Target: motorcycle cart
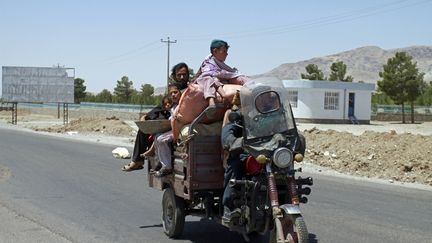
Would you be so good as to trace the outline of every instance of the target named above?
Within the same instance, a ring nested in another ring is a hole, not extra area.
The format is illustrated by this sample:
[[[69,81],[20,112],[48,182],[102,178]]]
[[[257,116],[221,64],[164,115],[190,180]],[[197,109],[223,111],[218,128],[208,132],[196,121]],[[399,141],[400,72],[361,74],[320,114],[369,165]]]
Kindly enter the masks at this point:
[[[280,80],[269,78],[261,78],[247,83],[240,91],[240,96],[242,105],[240,110],[244,117],[244,122],[238,125],[243,127],[244,149],[251,155],[245,164],[246,174],[242,180],[230,180],[229,186],[236,188],[237,195],[233,196],[241,216],[228,225],[222,223],[223,210],[222,197],[224,190],[224,168],[220,134],[222,125],[221,121],[210,124],[200,123],[206,115],[202,113],[190,124],[183,128],[178,140],[173,147],[173,173],[163,177],[156,177],[153,172],[158,162],[152,158],[148,159],[147,167],[148,175],[148,183],[150,187],[163,191],[162,206],[162,221],[165,234],[172,239],[178,237],[182,234],[186,215],[192,215],[210,219],[222,224],[231,230],[240,232],[247,240],[249,234],[256,232],[263,234],[270,232],[270,242],[308,242],[308,232],[299,208],[299,203],[307,203],[307,198],[303,195],[309,195],[311,189],[303,186],[313,184],[312,178],[295,177],[295,173],[302,170],[294,167],[294,161],[302,161],[306,144],[304,138],[298,133],[288,100],[287,93]],[[260,97],[269,94],[277,98],[277,105],[269,110],[258,109],[255,107]],[[268,125],[261,127],[257,125],[261,120],[271,118],[273,124],[282,124],[271,130]]]

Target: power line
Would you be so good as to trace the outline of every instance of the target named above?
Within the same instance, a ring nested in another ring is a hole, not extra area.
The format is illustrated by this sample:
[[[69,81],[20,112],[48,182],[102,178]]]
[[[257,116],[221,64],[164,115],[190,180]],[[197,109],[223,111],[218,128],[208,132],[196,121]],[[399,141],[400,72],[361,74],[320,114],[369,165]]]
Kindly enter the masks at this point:
[[[255,36],[270,35],[279,35],[291,32],[297,31],[329,25],[345,22],[393,11],[431,2],[430,0],[413,2],[406,0],[400,0],[395,2],[376,5],[360,9],[345,12],[338,14],[326,16],[305,21],[295,24],[276,26],[257,29],[252,29],[244,31],[239,31],[216,35],[222,37],[234,39],[237,38],[243,38]],[[199,41],[208,39],[214,37],[214,33],[212,36],[199,35],[189,36],[176,36],[179,38],[183,37],[183,39],[191,41]]]
[[[299,31],[312,28],[345,22],[363,18],[370,16],[376,15],[393,11],[410,7],[428,2],[431,0],[425,0],[427,1],[422,1],[403,6],[396,6],[392,8],[386,9],[373,9],[369,12],[360,13],[356,15],[346,15],[339,18],[330,18],[326,21],[318,22],[318,21],[305,24],[296,26],[289,28],[266,32],[267,35],[277,35],[284,34],[290,32]],[[402,2],[404,1],[399,1]]]
[[[144,51],[134,52],[136,53],[131,53],[128,55],[121,58],[110,61],[105,63],[106,64],[111,64],[123,62],[127,61],[135,57],[150,53],[155,51],[162,48],[160,47],[162,46],[155,46],[154,48],[148,49]]]
[[[132,55],[142,51],[143,50],[155,45],[155,44],[160,43],[157,41],[153,41],[149,43],[147,43],[132,50],[126,52],[119,55],[108,58],[103,61],[103,62],[112,63],[116,62]],[[143,53],[145,53],[154,49],[154,48],[150,49]]]
[[[385,3],[354,10],[344,12],[337,14],[317,18],[294,24],[284,25],[269,27],[258,29],[253,29],[222,34],[217,34],[217,36],[233,39],[267,35],[280,35],[296,31],[300,31],[308,29],[351,21],[358,19],[406,8],[430,2],[432,0],[426,0],[414,2],[407,0],[401,0],[389,3]],[[144,45],[119,55],[109,58],[103,61],[110,64],[129,59],[139,53],[147,53],[158,48],[158,47],[150,49],[146,48],[156,45],[160,41],[153,41]],[[189,41],[200,41],[207,40],[214,37],[216,35],[201,35],[179,35],[176,37]],[[170,41],[168,36],[168,40],[159,40],[164,43],[167,43],[168,51],[168,68],[167,77],[169,81],[169,51],[171,43],[176,43],[177,40],[173,41]],[[148,49],[146,51],[142,52],[144,49]]]

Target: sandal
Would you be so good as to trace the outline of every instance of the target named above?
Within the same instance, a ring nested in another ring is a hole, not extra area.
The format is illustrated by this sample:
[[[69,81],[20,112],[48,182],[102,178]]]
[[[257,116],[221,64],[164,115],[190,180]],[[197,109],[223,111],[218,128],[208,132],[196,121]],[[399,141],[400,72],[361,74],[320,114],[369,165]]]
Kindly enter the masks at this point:
[[[140,170],[144,168],[143,166],[144,162],[140,163],[142,162],[137,162],[131,161],[129,164],[125,165],[122,167],[122,171],[128,172],[136,170]]]

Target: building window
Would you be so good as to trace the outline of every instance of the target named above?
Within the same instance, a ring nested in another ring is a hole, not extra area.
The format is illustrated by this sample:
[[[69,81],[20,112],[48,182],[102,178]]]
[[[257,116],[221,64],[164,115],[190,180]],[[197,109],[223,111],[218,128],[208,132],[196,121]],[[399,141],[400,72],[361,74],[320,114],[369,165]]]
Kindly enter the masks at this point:
[[[337,92],[325,92],[324,103],[324,109],[327,110],[339,110],[339,93]]]
[[[298,98],[298,91],[290,90],[288,90],[288,99],[292,107],[297,108]]]

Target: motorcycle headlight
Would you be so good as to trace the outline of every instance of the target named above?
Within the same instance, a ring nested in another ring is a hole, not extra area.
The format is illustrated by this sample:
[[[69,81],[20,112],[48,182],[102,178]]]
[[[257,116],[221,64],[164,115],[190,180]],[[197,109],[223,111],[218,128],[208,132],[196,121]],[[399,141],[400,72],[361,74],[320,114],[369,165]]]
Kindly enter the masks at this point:
[[[276,149],[273,155],[273,161],[277,167],[282,168],[286,168],[293,165],[292,161],[293,157],[293,154],[289,149],[285,148],[279,148],[277,149]]]

